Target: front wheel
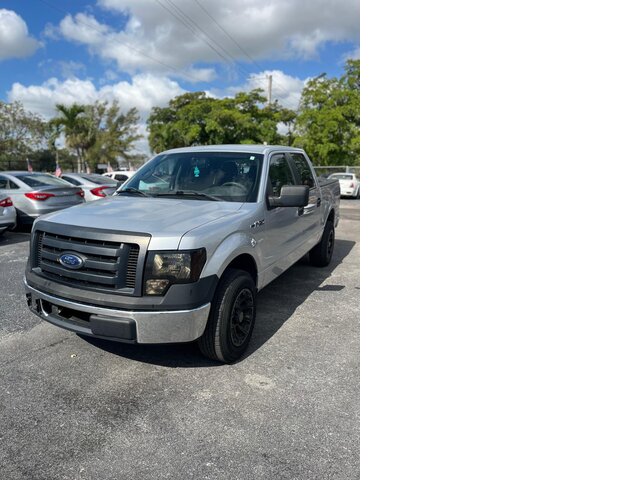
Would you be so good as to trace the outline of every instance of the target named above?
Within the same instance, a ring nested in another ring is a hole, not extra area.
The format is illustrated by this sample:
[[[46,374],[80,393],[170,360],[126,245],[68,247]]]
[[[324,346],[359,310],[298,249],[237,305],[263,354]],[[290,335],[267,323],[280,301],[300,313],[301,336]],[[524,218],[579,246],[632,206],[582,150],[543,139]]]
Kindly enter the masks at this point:
[[[214,296],[207,325],[203,334],[198,340],[198,345],[202,353],[208,358],[226,363],[231,363],[238,360],[247,349],[255,323],[256,305],[256,297],[257,291],[252,276],[243,270],[229,269],[223,276]]]
[[[326,267],[331,261],[334,248],[335,238],[335,233],[333,220],[329,219],[326,224],[320,242],[310,250],[310,261],[312,265],[319,267]]]

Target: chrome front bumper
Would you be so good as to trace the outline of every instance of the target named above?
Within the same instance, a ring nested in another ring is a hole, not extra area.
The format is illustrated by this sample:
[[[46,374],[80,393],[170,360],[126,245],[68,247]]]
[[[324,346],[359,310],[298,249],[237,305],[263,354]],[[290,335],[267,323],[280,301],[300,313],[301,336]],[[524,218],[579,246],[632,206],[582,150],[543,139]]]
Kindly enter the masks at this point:
[[[170,343],[187,342],[195,340],[203,334],[210,310],[210,302],[192,310],[164,311],[128,311],[105,308],[70,301],[44,293],[28,285],[24,279],[28,303],[30,310],[44,320],[63,328],[86,335],[126,342],[147,343]]]

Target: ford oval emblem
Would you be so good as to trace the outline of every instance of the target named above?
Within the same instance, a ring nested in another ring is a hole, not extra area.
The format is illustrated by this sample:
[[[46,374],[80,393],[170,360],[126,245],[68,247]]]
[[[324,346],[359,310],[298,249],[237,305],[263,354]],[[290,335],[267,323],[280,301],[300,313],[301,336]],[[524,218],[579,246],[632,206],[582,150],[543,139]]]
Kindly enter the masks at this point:
[[[80,256],[74,253],[70,252],[63,252],[58,259],[59,263],[65,267],[71,269],[80,269],[84,264],[84,259]]]

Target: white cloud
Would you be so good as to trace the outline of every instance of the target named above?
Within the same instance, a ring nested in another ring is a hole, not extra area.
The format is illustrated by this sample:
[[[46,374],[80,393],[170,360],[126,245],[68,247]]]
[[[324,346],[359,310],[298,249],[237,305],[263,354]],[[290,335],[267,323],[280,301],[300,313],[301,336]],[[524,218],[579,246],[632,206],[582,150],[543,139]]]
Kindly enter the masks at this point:
[[[110,28],[100,23],[91,15],[80,13],[74,16],[66,15],[60,23],[60,33],[67,39],[93,46],[101,43],[105,37],[109,34]]]
[[[148,74],[141,74],[133,77],[131,81],[123,81],[97,88],[91,80],[72,78],[61,81],[54,77],[49,79],[40,85],[25,86],[19,83],[14,83],[8,94],[9,101],[21,101],[26,109],[40,114],[47,118],[55,117],[55,104],[60,103],[68,105],[74,103],[86,104],[106,100],[110,101],[118,100],[122,109],[137,108],[143,118],[146,119],[152,107],[164,105],[172,98],[186,91],[173,80]]]
[[[194,68],[194,64],[201,62],[250,62],[245,52],[254,60],[259,61],[267,58],[314,57],[325,42],[351,41],[359,44],[359,0],[311,0],[303,2],[287,0],[274,0],[267,2],[260,0],[199,0],[195,2],[173,2],[150,0],[99,0],[101,7],[124,16],[127,20],[122,30],[116,30],[100,22],[92,15],[82,13],[67,16],[60,22],[59,32],[64,38],[86,45],[90,51],[105,59],[115,61],[120,70],[132,73],[143,71],[175,75],[174,68],[180,71],[188,70],[183,78],[198,81],[210,81],[214,75],[211,69]],[[205,8],[206,12],[201,9],[198,2]]]
[[[170,99],[185,92],[178,83],[165,77],[160,77],[149,74],[141,74],[133,77],[131,81],[123,81],[97,88],[91,80],[72,78],[61,81],[56,78],[51,78],[40,85],[25,86],[19,83],[14,83],[8,94],[9,101],[21,101],[25,108],[41,115],[47,119],[52,118],[56,113],[55,105],[59,103],[69,105],[73,103],[90,104],[96,101],[112,101],[117,100],[124,111],[134,107],[138,109],[141,119],[137,130],[144,137],[134,145],[138,151],[145,154],[149,153],[147,140],[146,121],[153,106],[165,106]]]
[[[27,25],[21,17],[13,11],[5,9],[0,9],[0,61],[9,58],[20,58],[27,57],[33,54],[41,45],[38,41],[29,36]]]

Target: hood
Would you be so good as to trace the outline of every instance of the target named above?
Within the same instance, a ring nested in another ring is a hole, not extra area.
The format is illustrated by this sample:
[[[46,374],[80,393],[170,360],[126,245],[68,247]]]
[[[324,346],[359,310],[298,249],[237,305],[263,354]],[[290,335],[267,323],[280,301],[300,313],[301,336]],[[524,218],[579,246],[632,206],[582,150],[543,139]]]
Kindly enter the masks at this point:
[[[114,231],[124,231],[149,234],[153,237],[148,249],[177,249],[181,238],[185,233],[206,223],[222,218],[239,210],[243,204],[239,202],[219,202],[203,200],[186,200],[174,198],[151,198],[128,196],[115,196],[61,210],[42,217],[45,221],[63,224],[96,228]]]

